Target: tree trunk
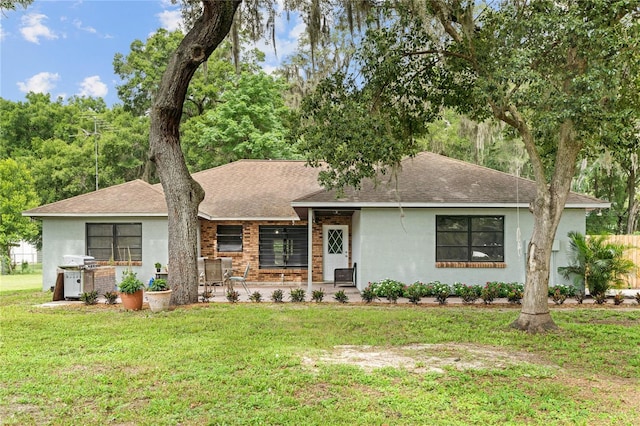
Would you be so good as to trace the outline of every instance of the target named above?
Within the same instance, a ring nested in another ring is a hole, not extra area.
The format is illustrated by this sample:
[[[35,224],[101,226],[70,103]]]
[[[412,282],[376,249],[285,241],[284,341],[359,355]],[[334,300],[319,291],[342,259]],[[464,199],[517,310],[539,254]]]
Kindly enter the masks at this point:
[[[203,11],[202,15],[187,34],[171,57],[163,77],[151,110],[150,144],[151,160],[155,162],[157,172],[164,190],[168,214],[168,244],[169,266],[168,284],[172,291],[172,304],[185,304],[197,302],[198,278],[197,263],[198,207],[204,197],[204,192],[200,185],[193,180],[186,166],[180,143],[179,128],[187,89],[193,75],[200,64],[206,61],[211,54],[229,32],[235,12],[241,1],[203,1]]]
[[[523,138],[528,149],[536,177],[537,195],[532,207],[534,218],[533,233],[527,250],[526,279],[521,312],[518,318],[510,325],[515,328],[532,333],[543,332],[558,329],[550,314],[548,304],[548,289],[552,246],[570,189],[572,179],[574,175],[577,156],[582,146],[575,138],[572,121],[567,121],[561,126],[554,172],[549,186],[544,178],[544,168],[535,148],[531,134],[527,131]]]

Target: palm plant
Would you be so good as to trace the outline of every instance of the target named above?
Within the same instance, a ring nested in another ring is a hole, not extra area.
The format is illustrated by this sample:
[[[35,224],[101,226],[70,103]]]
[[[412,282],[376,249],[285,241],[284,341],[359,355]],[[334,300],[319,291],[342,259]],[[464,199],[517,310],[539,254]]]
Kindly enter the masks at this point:
[[[558,272],[567,279],[573,276],[576,287],[581,288],[588,288],[591,295],[605,294],[611,287],[620,287],[624,282],[623,275],[629,273],[635,268],[635,264],[630,260],[624,257],[624,251],[630,247],[625,245],[607,241],[607,237],[603,235],[592,236],[588,238],[577,232],[573,231],[568,234],[570,241],[569,253],[570,265],[565,267],[559,267]]]

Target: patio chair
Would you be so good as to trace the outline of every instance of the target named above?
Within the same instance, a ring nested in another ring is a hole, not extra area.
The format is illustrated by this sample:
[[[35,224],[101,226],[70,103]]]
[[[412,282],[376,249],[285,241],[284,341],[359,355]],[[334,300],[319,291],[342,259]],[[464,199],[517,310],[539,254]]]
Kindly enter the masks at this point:
[[[356,286],[356,263],[354,263],[353,268],[338,268],[334,269],[334,288],[338,284],[348,285],[352,286]]]
[[[232,276],[228,277],[228,281],[229,283],[232,288],[234,283],[240,283],[243,287],[249,296],[250,294],[249,290],[246,284],[246,278],[247,278],[250,266],[250,263],[248,262],[245,269],[244,274],[241,276]]]
[[[224,285],[224,275],[222,265],[222,260],[218,258],[219,259],[204,259],[204,291],[207,292],[208,291],[208,287],[210,284],[213,288],[215,294],[215,284]]]

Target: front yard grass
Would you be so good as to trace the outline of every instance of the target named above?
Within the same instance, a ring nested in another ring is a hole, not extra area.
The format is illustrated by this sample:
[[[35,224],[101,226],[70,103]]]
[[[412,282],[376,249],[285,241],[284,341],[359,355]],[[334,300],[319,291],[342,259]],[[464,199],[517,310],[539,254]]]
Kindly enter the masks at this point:
[[[441,425],[498,424],[589,424],[635,425],[640,417],[640,311],[639,306],[552,310],[561,332],[543,335],[527,335],[507,327],[518,315],[518,308],[461,306],[343,305],[334,303],[278,304],[218,303],[193,305],[154,315],[148,310],[127,313],[119,306],[104,305],[45,308],[35,305],[50,300],[52,294],[26,290],[0,293],[0,418],[3,424],[115,424],[163,425],[241,424],[316,425],[345,424]]]

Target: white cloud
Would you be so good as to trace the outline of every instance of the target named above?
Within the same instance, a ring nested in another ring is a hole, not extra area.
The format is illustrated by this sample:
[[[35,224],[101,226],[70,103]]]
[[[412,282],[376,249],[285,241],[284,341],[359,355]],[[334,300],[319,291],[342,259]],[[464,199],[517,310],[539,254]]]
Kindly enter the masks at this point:
[[[94,28],[90,26],[83,26],[81,21],[77,19],[73,21],[73,23],[76,28],[80,30],[94,34],[98,31]]]
[[[182,28],[182,18],[180,10],[165,10],[157,15],[160,21],[161,27],[171,32],[178,30]]]
[[[59,80],[60,78],[59,74],[46,72],[42,72],[35,75],[30,78],[25,82],[17,82],[20,91],[26,93],[30,92],[41,93],[48,93],[56,86],[55,82]]]
[[[104,97],[108,92],[108,88],[106,84],[101,81],[99,76],[91,76],[85,78],[80,85],[81,89],[78,96],[99,97]]]
[[[43,24],[44,20],[48,19],[46,15],[33,13],[25,15],[21,18],[22,27],[20,28],[20,32],[27,41],[34,43],[39,44],[40,38],[50,39],[57,39],[58,37],[53,31]]]

